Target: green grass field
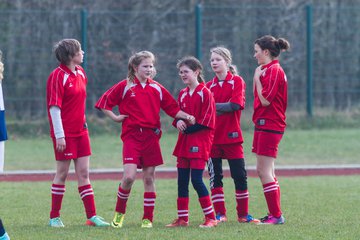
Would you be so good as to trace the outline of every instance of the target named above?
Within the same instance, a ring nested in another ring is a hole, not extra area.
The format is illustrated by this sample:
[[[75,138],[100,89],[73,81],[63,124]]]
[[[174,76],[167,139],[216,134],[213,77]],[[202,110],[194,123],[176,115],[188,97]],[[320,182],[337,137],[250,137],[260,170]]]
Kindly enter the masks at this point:
[[[360,145],[360,128],[354,128],[352,129],[323,129],[299,130],[291,129],[286,132],[279,148],[279,155],[276,165],[331,164],[354,164],[358,163],[358,149]],[[50,137],[44,136],[39,137],[13,137],[6,142],[5,159],[5,170],[51,170],[55,169],[55,164],[51,141]],[[91,169],[108,168],[122,168],[122,162],[121,155],[122,145],[118,132],[111,135],[91,135],[92,146],[93,154],[91,158]],[[174,132],[165,132],[161,140],[162,150],[165,162],[164,167],[171,167],[175,166],[175,159],[172,154],[178,135]],[[252,131],[248,130],[244,132],[244,149],[247,165],[255,165],[255,156],[251,153],[252,135]]]
[[[160,240],[166,239],[205,239],[209,240],[230,239],[360,239],[360,229],[357,227],[360,221],[359,194],[360,176],[323,177],[298,177],[290,178],[280,177],[282,196],[282,208],[287,221],[283,226],[260,226],[236,223],[235,203],[233,192],[234,187],[230,179],[225,180],[225,196],[227,205],[229,221],[213,229],[201,229],[197,226],[202,222],[203,216],[194,190],[190,187],[190,228],[168,229],[163,226],[169,223],[176,217],[176,180],[157,180],[157,197],[153,229],[140,229],[142,213],[143,189],[141,181],[136,181],[129,200],[125,221],[122,229],[107,228],[103,229],[84,226],[85,218],[81,200],[78,195],[76,182],[72,181],[67,183],[66,192],[63,203],[62,218],[66,227],[62,229],[52,229],[47,226],[50,203],[50,182],[34,182],[28,183],[0,182],[1,195],[0,200],[0,215],[11,238],[16,240],[39,239],[49,240],[56,239],[152,239]],[[113,218],[118,181],[93,181],[98,213],[109,221]],[[262,217],[267,211],[259,179],[249,178],[250,202],[250,213],[257,217]]]

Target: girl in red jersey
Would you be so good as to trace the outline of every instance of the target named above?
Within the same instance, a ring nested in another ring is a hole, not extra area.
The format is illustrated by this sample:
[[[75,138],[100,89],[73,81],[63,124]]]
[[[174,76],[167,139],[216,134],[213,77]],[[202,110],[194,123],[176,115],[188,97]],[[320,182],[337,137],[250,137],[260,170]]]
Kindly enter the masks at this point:
[[[60,217],[60,212],[62,201],[65,191],[65,183],[72,158],[75,166],[75,172],[77,176],[79,193],[84,205],[87,217],[86,225],[97,226],[110,226],[102,218],[96,215],[96,210],[94,198],[94,193],[89,178],[89,162],[91,151],[89,135],[86,123],[85,112],[85,108],[87,77],[83,69],[80,65],[83,60],[83,53],[80,43],[74,39],[64,39],[57,43],[54,48],[55,55],[60,64],[50,75],[47,82],[47,101],[48,117],[50,125],[50,135],[52,137],[57,167],[51,190],[52,201],[49,225],[52,227],[64,227]]]
[[[178,218],[173,221],[174,222],[165,226],[169,227],[177,227],[188,226],[189,185],[190,177],[192,184],[198,195],[200,204],[205,216],[205,222],[199,226],[207,229],[216,226],[217,223],[208,191],[203,181],[203,174],[209,155],[214,135],[215,121],[215,103],[212,94],[205,85],[202,72],[203,68],[199,60],[194,57],[185,57],[178,62],[177,66],[181,78],[187,87],[181,90],[178,97],[178,103],[181,109],[186,112],[193,115],[196,119],[196,123],[193,126],[180,119],[176,119],[173,124],[179,131],[178,140],[173,153],[177,158],[178,180],[178,195],[177,202]]]
[[[237,73],[236,66],[232,65],[232,58],[231,53],[227,48],[221,47],[216,47],[210,50],[211,56],[210,60],[212,69],[216,75],[212,80],[207,83],[207,86],[213,94],[216,104],[216,122],[215,135],[208,164],[208,169],[210,176],[210,184],[212,199],[216,214],[216,217],[219,222],[223,222],[227,221],[223,185],[222,158],[228,159],[230,170],[235,186],[235,195],[237,206],[236,206],[238,221],[242,223],[260,222],[248,214],[248,206],[249,196],[247,184],[247,173],[245,168],[245,164],[242,144],[243,138],[240,123],[241,111],[245,106],[245,82]]]
[[[282,214],[280,203],[280,188],[275,173],[274,163],[277,156],[278,146],[285,130],[286,124],[285,120],[286,118],[285,113],[287,105],[287,78],[279,62],[278,58],[281,52],[289,49],[290,45],[288,41],[282,38],[277,39],[272,36],[266,35],[256,40],[254,46],[254,56],[257,60],[259,66],[256,68],[253,79],[254,97],[254,107],[253,120],[255,127],[252,150],[256,154],[257,162],[257,172],[263,186],[264,193],[268,207],[269,213],[267,216],[261,219],[261,223],[266,224],[282,224],[286,221]]]
[[[130,57],[128,65],[128,74],[127,79],[121,81],[105,92],[95,105],[96,108],[100,109],[110,118],[116,122],[122,123],[122,129],[121,138],[123,142],[123,158],[124,172],[122,180],[118,188],[117,199],[114,218],[111,224],[114,228],[121,228],[123,223],[128,198],[137,173],[137,168],[142,168],[143,173],[144,193],[144,211],[141,228],[151,228],[152,226],[156,195],[154,182],[156,166],[163,164],[159,141],[161,136],[160,123],[160,109],[163,109],[169,116],[184,119],[184,121],[194,124],[196,118],[182,111],[181,111],[175,100],[167,90],[160,84],[152,79],[155,74],[155,67],[154,69],[155,57],[150,51],[141,51]],[[115,114],[112,109],[117,106],[120,114]]]

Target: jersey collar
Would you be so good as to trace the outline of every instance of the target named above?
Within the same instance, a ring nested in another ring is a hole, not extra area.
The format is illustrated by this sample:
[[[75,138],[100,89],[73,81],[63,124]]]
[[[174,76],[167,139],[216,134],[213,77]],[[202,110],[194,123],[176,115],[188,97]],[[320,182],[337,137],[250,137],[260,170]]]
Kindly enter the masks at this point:
[[[195,89],[194,92],[196,92],[205,86],[205,83],[202,82],[200,83],[199,84]],[[190,92],[190,88],[188,87],[186,87],[186,91],[189,92]]]
[[[233,76],[229,70],[227,73],[227,75],[224,80],[224,81],[228,81],[232,79],[233,77]],[[219,80],[217,76],[214,77],[214,82],[219,82]]]
[[[150,84],[154,82],[154,80],[153,80],[149,78],[148,78],[145,83],[148,84]],[[134,79],[134,83],[137,84],[141,84],[138,78],[136,76]]]
[[[275,59],[277,60],[274,60],[269,63],[265,65],[263,65],[261,69],[265,69],[270,67],[271,66],[275,64],[279,64],[279,60]]]
[[[60,64],[60,66],[58,66],[68,74],[75,74],[64,64]],[[78,66],[75,66],[75,71],[77,72],[79,68]]]

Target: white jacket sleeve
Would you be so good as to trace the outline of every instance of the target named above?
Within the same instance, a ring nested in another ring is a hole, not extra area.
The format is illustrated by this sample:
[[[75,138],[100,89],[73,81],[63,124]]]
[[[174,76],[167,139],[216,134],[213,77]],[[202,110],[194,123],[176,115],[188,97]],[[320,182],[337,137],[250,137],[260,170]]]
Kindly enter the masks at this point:
[[[61,111],[59,107],[55,106],[51,106],[49,110],[50,111],[50,115],[52,120],[53,128],[56,140],[57,139],[62,138],[66,137],[65,136],[62,123],[61,115]]]

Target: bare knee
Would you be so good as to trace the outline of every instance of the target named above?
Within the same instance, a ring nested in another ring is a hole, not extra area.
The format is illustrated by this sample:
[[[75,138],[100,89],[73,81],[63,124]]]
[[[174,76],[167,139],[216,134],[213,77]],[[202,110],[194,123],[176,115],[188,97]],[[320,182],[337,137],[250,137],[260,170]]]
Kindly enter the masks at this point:
[[[152,186],[154,183],[154,176],[147,176],[143,178],[144,185],[148,186]]]
[[[76,173],[78,178],[79,182],[87,182],[89,179],[89,171],[86,169],[82,169],[84,170],[81,170]]]
[[[68,175],[68,172],[66,171],[60,171],[56,172],[56,174],[54,178],[54,183],[60,184],[64,184]]]
[[[264,169],[257,167],[256,170],[258,176],[261,180],[265,178],[266,174],[264,170]]]
[[[122,180],[122,186],[126,188],[131,188],[131,187],[135,180],[135,176],[124,176]]]
[[[257,169],[256,170],[259,177],[262,183],[262,184],[266,184],[267,183],[272,182],[274,181],[272,173],[272,171],[270,171],[267,169],[257,167]]]

